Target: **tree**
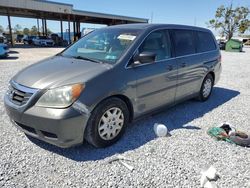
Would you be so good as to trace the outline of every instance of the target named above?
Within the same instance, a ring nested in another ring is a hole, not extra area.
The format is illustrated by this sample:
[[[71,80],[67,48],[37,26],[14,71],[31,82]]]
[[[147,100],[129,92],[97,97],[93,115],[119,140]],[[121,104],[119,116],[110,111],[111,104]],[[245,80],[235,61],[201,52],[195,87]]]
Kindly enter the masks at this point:
[[[233,8],[233,7],[232,3],[229,7],[225,7],[224,5],[220,6],[216,11],[215,18],[210,20],[208,24],[209,27],[217,29],[220,29],[222,36],[226,36],[228,40],[232,38],[234,33],[239,32],[243,34],[250,26],[250,21],[248,18],[250,11],[248,7],[242,7],[244,6]]]
[[[4,33],[4,29],[3,26],[0,25],[0,33]]]
[[[38,28],[36,26],[32,26],[32,28],[30,30],[30,34],[33,35],[37,35],[38,31]]]
[[[11,32],[9,30],[9,26],[8,24],[5,30],[6,34],[7,33]]]
[[[18,23],[14,28],[14,33],[17,34],[22,34],[22,28]]]
[[[53,33],[48,27],[47,30],[47,34],[50,35]]]
[[[48,28],[47,27],[47,32],[48,36],[52,34],[53,32]],[[41,31],[44,29],[41,27],[40,30]]]
[[[28,28],[24,28],[23,31],[24,36],[25,35],[29,35],[30,33],[30,29]]]

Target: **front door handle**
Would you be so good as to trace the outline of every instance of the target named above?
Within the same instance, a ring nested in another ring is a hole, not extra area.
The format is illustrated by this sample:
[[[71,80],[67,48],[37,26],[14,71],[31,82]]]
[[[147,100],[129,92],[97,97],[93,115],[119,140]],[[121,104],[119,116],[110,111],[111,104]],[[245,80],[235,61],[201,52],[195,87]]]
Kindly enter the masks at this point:
[[[168,65],[167,68],[167,70],[171,71],[172,69],[173,71],[173,66],[172,65]]]
[[[186,63],[182,63],[181,66],[182,67],[186,67]]]

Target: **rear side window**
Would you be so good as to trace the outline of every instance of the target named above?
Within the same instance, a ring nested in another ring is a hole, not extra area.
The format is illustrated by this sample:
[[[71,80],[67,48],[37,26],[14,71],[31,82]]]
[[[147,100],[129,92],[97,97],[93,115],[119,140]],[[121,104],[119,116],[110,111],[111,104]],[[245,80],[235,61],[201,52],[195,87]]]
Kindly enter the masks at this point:
[[[182,56],[192,54],[196,53],[195,52],[195,45],[193,31],[189,30],[173,30],[173,39],[175,47],[176,56]]]
[[[198,53],[203,52],[214,50],[216,49],[216,46],[213,38],[211,34],[207,32],[196,32],[197,34],[197,51]]]

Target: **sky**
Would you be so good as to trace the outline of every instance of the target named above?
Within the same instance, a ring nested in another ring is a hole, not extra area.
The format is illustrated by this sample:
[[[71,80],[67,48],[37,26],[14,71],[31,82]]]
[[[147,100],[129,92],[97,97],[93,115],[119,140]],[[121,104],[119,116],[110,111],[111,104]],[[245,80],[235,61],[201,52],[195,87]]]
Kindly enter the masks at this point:
[[[136,17],[145,18],[149,19],[149,22],[156,23],[182,24],[189,25],[194,25],[202,27],[207,27],[206,23],[214,17],[216,9],[221,5],[229,5],[232,1],[234,6],[246,6],[250,8],[250,0],[127,0],[125,1],[113,0],[52,0],[50,1],[72,4],[74,9],[105,13]],[[13,26],[20,24],[23,28],[27,27],[29,28],[36,24],[36,19],[29,19],[12,17],[11,20]],[[54,32],[60,32],[60,23],[55,21],[47,21],[48,28]],[[7,18],[3,16],[0,16],[0,25],[7,27]],[[101,27],[97,25],[81,24],[81,27],[89,27],[96,28]],[[65,21],[64,28],[67,28],[67,24]]]

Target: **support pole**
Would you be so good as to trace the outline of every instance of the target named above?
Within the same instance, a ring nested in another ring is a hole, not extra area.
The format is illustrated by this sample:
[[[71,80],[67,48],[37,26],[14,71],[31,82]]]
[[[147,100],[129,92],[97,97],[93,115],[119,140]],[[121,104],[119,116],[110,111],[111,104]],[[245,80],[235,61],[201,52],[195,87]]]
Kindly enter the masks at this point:
[[[69,40],[69,44],[71,44],[70,31],[70,15],[68,15],[68,34]]]
[[[40,29],[39,22],[39,18],[37,18],[37,22],[38,34],[37,32],[38,36],[40,36]]]
[[[11,46],[13,47],[14,46],[12,32],[11,21],[10,16],[8,11],[8,17],[7,15],[8,19],[9,31],[11,42]]]
[[[62,17],[60,15],[60,21],[61,33],[61,37],[63,41],[63,26]]]
[[[80,22],[77,22],[77,34],[79,40],[81,37],[80,24]]]
[[[78,33],[78,21],[76,21],[76,36]]]
[[[44,18],[45,28],[45,35],[48,36],[47,24],[47,20],[45,19]]]
[[[80,32],[80,22],[78,22],[78,32],[80,35],[81,30]]]
[[[45,34],[44,23],[44,19],[42,17],[42,31],[43,37]]]
[[[76,22],[74,20],[73,24],[73,28],[74,38],[74,43],[76,40]]]

